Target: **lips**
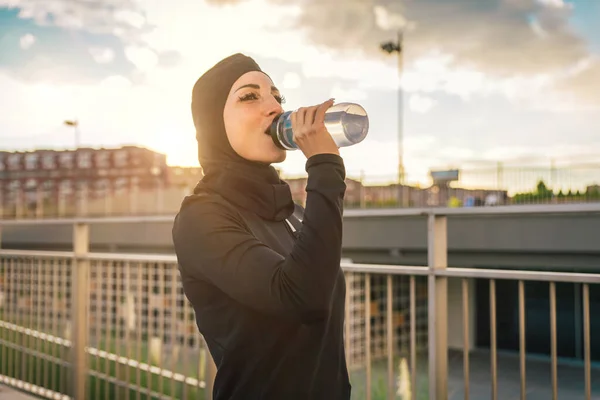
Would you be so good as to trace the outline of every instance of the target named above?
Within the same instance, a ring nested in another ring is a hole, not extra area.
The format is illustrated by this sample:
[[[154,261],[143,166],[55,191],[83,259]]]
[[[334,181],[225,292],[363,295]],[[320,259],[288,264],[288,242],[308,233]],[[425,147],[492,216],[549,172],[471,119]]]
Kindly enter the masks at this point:
[[[280,116],[281,115],[277,115],[269,124],[265,130],[264,132],[265,134],[270,136],[271,134],[271,128],[274,122],[275,123],[277,121]]]

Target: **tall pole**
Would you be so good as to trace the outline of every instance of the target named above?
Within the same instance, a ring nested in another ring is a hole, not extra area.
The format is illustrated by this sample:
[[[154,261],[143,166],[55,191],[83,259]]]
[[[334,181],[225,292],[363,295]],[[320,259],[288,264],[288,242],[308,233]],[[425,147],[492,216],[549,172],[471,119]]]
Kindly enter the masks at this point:
[[[405,174],[404,174],[403,151],[403,92],[401,82],[403,67],[403,33],[400,28],[397,33],[397,42],[392,41],[381,44],[380,48],[389,54],[398,52],[398,76],[399,80],[398,95],[398,172],[397,170],[398,176],[397,180],[400,185],[404,183]]]
[[[74,128],[74,139],[75,149],[79,149],[78,148],[80,144],[80,140],[79,127],[78,129],[79,124],[77,120],[75,119],[73,120],[68,120],[64,121],[64,125],[70,126]]]
[[[408,193],[403,186],[405,182],[405,174],[403,158],[403,99],[404,95],[401,83],[403,68],[403,33],[402,29],[398,29],[397,34],[397,42],[388,42],[381,44],[380,48],[389,54],[396,52],[398,53],[398,72],[399,76],[398,99],[398,172],[397,180],[398,184],[398,204],[402,207],[407,206],[408,201],[407,197]]]
[[[403,185],[404,183],[405,174],[403,158],[403,101],[404,93],[401,82],[403,69],[403,36],[402,31],[398,30],[398,67],[398,77],[399,81],[398,94],[398,181],[399,185]]]

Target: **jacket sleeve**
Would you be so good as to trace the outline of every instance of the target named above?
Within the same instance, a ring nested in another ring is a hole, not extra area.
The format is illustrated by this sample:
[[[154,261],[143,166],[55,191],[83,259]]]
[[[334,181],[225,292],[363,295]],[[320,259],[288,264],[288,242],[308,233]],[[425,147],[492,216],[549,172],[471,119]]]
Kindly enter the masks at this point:
[[[319,320],[327,316],[332,293],[340,267],[342,236],[342,222],[345,170],[341,157],[330,154],[320,154],[307,159],[306,168],[308,173],[306,206],[301,231],[289,256],[284,257],[264,244],[252,235],[235,211],[215,201],[200,201],[182,208],[176,219],[173,230],[173,239],[179,264],[188,274],[206,280],[237,301],[261,312],[305,322]]]

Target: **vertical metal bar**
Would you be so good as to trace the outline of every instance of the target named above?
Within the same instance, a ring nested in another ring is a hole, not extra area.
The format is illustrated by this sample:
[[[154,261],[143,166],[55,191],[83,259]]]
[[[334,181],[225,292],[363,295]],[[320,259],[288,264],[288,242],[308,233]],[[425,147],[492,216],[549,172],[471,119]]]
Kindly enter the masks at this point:
[[[345,273],[346,279],[346,285],[345,308],[345,322],[344,326],[345,332],[344,338],[345,344],[345,354],[348,367],[352,364],[350,346],[350,337],[351,333],[350,316],[351,297],[353,292],[353,288],[354,276],[352,272],[347,272],[349,273]],[[187,318],[186,321],[187,324]]]
[[[58,315],[59,309],[58,299],[59,281],[60,262],[52,264],[52,278],[53,282],[52,286],[52,308],[51,331],[53,335],[57,335],[58,331],[59,321]],[[56,373],[59,366],[51,362],[50,366],[51,370],[50,377],[52,384],[54,385],[56,381]],[[56,358],[58,356],[57,352],[58,346],[54,343],[50,345],[52,350],[51,352],[52,356]]]
[[[411,388],[412,400],[416,400],[417,396],[417,354],[416,331],[416,277],[411,275],[409,282],[410,302],[409,306],[410,310],[410,348],[411,356],[410,354],[411,372]]]
[[[365,290],[364,294],[365,302],[365,353],[366,359],[365,363],[366,371],[366,400],[370,400],[371,398],[372,377],[371,364],[371,294],[371,277],[369,273],[365,273]]]
[[[178,309],[177,307],[178,303],[177,298],[177,282],[178,270],[173,264],[166,264],[165,267],[171,272],[170,309],[171,319],[169,333],[169,342],[171,346],[171,370],[173,373],[171,380],[171,385],[170,396],[175,397],[176,383],[174,377],[177,367],[177,359],[175,350],[179,348],[177,341],[177,320],[176,318]]]
[[[73,263],[72,276],[72,284],[71,289],[73,294],[72,301],[72,315],[73,323],[72,327],[73,333],[73,358],[72,393],[75,400],[83,400],[87,398],[88,358],[85,350],[88,345],[88,322],[87,318],[88,314],[89,288],[89,261],[80,259],[79,257],[87,254],[89,250],[89,225],[81,223],[75,223],[73,233],[75,258]]]
[[[388,388],[387,393],[388,400],[394,399],[395,395],[394,390],[395,383],[394,376],[393,359],[395,343],[393,313],[393,276],[390,274],[387,275],[387,303],[386,307],[387,337],[387,351],[388,355],[387,362],[387,378]]]
[[[73,270],[77,264],[72,258],[71,260],[66,260],[62,268],[60,277],[61,281],[61,291],[64,297],[61,306],[64,306],[64,313],[61,314],[62,318],[59,328],[59,332],[64,338],[68,335],[73,339],[73,334],[72,332],[75,327],[73,310],[72,306],[74,291],[71,291],[67,281],[74,278],[74,274]],[[72,393],[72,388],[74,379],[69,372],[69,366],[58,366],[60,381],[60,385],[62,393]],[[72,340],[72,347],[69,349],[62,346],[58,346],[61,360],[71,361],[74,353],[74,347],[75,343]],[[69,326],[71,332],[67,333]],[[71,303],[68,301],[71,296]],[[71,367],[74,365],[71,363]]]
[[[151,281],[152,271],[151,263],[146,263],[145,266],[146,271],[145,276],[145,281],[146,285],[145,289],[146,297],[146,337],[147,347],[146,351],[147,355],[147,365],[152,366],[153,362],[151,350],[152,339],[154,335],[154,328],[151,317],[153,314],[152,305],[153,305],[152,301],[154,293],[154,287]],[[146,378],[147,386],[153,389],[153,377],[150,367],[146,372]]]
[[[525,294],[525,290],[524,281],[519,281],[518,284],[519,308],[519,345],[520,367],[520,395],[521,400],[526,400],[526,328],[525,321],[526,323]]]
[[[40,284],[42,291],[43,296],[39,297],[43,302],[45,307],[50,307],[51,302],[47,303],[45,301],[48,297],[48,291],[50,285],[48,281],[48,274],[47,270],[54,262],[54,260],[48,260],[43,266],[42,270],[43,278],[43,282]],[[48,371],[50,364],[47,358],[43,363],[41,382],[41,386],[48,388]],[[45,308],[44,312],[42,312],[42,331],[47,333],[49,329],[48,318],[48,310]],[[43,340],[41,349],[44,354],[48,354],[50,345],[48,341]]]
[[[551,364],[552,386],[552,396],[553,400],[557,400],[558,389],[557,384],[557,355],[556,320],[556,286],[555,282],[550,282],[550,319],[551,327],[550,325],[551,333]]]
[[[42,289],[44,285],[43,276],[40,276],[43,266],[44,260],[40,258],[37,259],[36,274],[37,289],[36,296],[36,319],[35,330],[41,332],[45,332],[45,327],[43,326],[42,305]],[[43,386],[42,377],[42,373],[45,363],[43,358],[41,359],[36,359],[36,365],[35,372],[36,370],[35,384],[39,386]],[[45,345],[45,341],[38,338],[35,342],[36,349],[38,349],[44,352]]]
[[[131,281],[131,263],[128,261],[125,262],[125,283],[123,296],[125,299],[125,310],[126,308],[125,319],[122,331],[125,338],[125,350],[127,359],[130,360],[133,358],[130,338],[131,334],[130,329],[131,319],[135,317],[135,302],[132,298]],[[130,392],[129,385],[131,382],[131,368],[128,363],[123,366],[125,369],[125,398],[130,399]],[[133,311],[130,306],[133,300]]]
[[[104,296],[105,291],[103,289],[103,266],[101,262],[96,261],[95,265],[91,266],[95,271],[96,280],[95,285],[96,291],[95,295],[96,303],[96,330],[95,328],[96,336],[96,346],[98,350],[103,350],[102,338],[103,340],[102,320],[103,306],[105,305]],[[101,380],[100,376],[96,376],[95,381],[95,399],[100,399],[100,392]],[[102,358],[98,355],[95,356],[95,369],[98,373],[101,371]]]
[[[584,326],[583,330],[584,338],[584,364],[585,386],[585,400],[591,400],[591,357],[590,350],[591,352],[590,339],[590,313],[589,290],[589,284],[585,283],[583,285],[583,320]]]
[[[469,309],[469,292],[468,288],[469,282],[466,278],[462,278],[462,303],[463,311],[462,309],[463,319],[463,363],[464,385],[464,399],[469,400],[470,384],[469,356],[470,350],[469,333],[470,327],[469,320],[470,322]]]
[[[7,287],[10,291],[10,296],[7,297],[8,303],[8,320],[12,322],[14,321],[14,307],[13,302],[18,297],[14,294],[17,292],[18,293],[14,275],[15,275],[14,259],[10,259],[8,263],[9,273],[9,282],[7,282]],[[7,371],[6,375],[11,376],[13,375],[12,372],[15,364],[13,360],[15,355],[15,350],[7,347]],[[14,330],[12,333],[9,330],[6,334],[8,341],[14,343],[15,339],[16,339]]]
[[[137,325],[136,340],[137,344],[136,355],[138,362],[142,362],[142,340],[143,318],[143,301],[142,290],[143,280],[142,280],[144,264],[142,262],[138,262],[136,270],[137,272],[136,277],[137,281],[136,286],[137,298],[135,304],[135,309]],[[136,400],[140,400],[141,396],[141,369],[138,364],[136,371],[136,383],[137,389],[136,396]]]
[[[581,302],[582,296],[581,283],[573,283],[574,289],[574,322],[575,340],[574,338],[575,346],[575,358],[579,359],[583,359],[583,350],[582,339],[583,335],[582,330],[583,325],[582,318],[582,306]]]
[[[123,291],[122,293],[123,277],[123,264],[121,262],[113,264],[115,280],[114,286],[115,288],[114,305],[115,315],[114,313],[115,323],[115,348],[114,353],[118,356],[122,355],[123,347],[121,342],[122,328],[121,310],[123,305],[121,302]],[[115,364],[115,390],[117,399],[119,399],[123,388],[121,378],[122,380],[121,364],[116,359]]]
[[[27,297],[25,282],[25,278],[27,265],[25,259],[21,259],[19,265],[19,290],[22,297],[20,298],[21,304],[17,312],[17,325],[26,325],[27,300],[26,295]],[[25,380],[26,363],[25,354],[25,349],[28,338],[20,332],[18,335],[19,339],[19,350],[21,358],[19,375],[17,375],[17,379]]]
[[[165,316],[165,300],[167,295],[165,285],[165,270],[163,264],[158,264],[157,270],[158,278],[159,276],[158,288],[160,292],[160,304],[158,310],[159,314],[158,318],[159,326],[158,332],[160,344],[160,360],[159,365],[160,370],[158,374],[159,383],[158,390],[162,397],[164,390],[164,383],[163,372],[165,336],[164,334]]]
[[[448,396],[448,350],[447,337],[448,333],[447,310],[447,278],[435,275],[437,270],[447,269],[447,217],[433,214],[428,215],[428,264],[429,268],[428,281],[428,327],[429,361],[429,399],[436,400],[445,400]]]
[[[125,291],[124,296],[126,303],[125,307],[127,311],[123,331],[125,338],[126,357],[130,361],[133,357],[133,350],[131,347],[130,335],[131,336],[130,326],[132,318],[135,318],[135,302],[132,296],[131,271],[131,262],[125,262]],[[128,386],[131,382],[131,368],[128,363],[124,366],[125,370],[125,392],[126,394],[125,399],[130,400],[130,390]],[[129,307],[133,304],[133,307]]]
[[[5,296],[4,305],[6,311],[3,317],[7,322],[11,322],[10,315],[10,306],[12,294],[9,283],[10,275],[10,263],[7,262],[0,257],[0,269],[3,273],[2,280],[3,288]],[[10,348],[6,345],[1,347],[2,363],[2,374],[9,376],[8,367],[10,364],[10,355],[9,357]],[[7,329],[2,329],[2,340],[8,343],[10,340],[10,331]],[[0,197],[2,194],[2,188],[0,188]],[[2,207],[2,203],[0,201],[0,208]],[[2,227],[0,225],[0,236]],[[0,238],[0,246],[1,244],[1,236]],[[2,218],[1,213],[0,218]]]
[[[23,323],[18,325],[22,325],[30,329],[32,324],[31,318],[31,314],[33,310],[33,297],[31,291],[32,286],[31,278],[33,274],[33,259],[30,258],[23,262],[23,271],[25,272],[23,275],[23,293],[25,296],[25,314],[23,318]],[[21,358],[23,362],[21,366],[21,379],[25,381],[30,382],[31,377],[30,376],[31,369],[26,366],[34,364],[28,362],[29,358],[29,350],[32,346],[32,339],[30,335],[23,335],[24,345],[25,345],[21,350]]]
[[[15,272],[14,259],[10,259],[9,263],[10,273],[10,283],[7,285],[10,290],[10,300],[8,304],[9,314],[10,321],[14,323],[15,319],[15,315],[17,315],[16,304],[18,289],[16,282]],[[16,372],[15,362],[16,356],[16,352],[14,348],[7,348],[8,356],[8,364],[7,375],[12,377]],[[17,338],[15,331],[9,331],[7,334],[9,341],[15,343]]]
[[[489,283],[490,318],[490,338],[491,360],[491,380],[492,384],[491,391],[492,391],[491,395],[493,400],[497,400],[497,334],[496,301],[496,289],[495,280],[491,279]]]
[[[190,311],[188,299],[183,294],[183,319],[184,323],[183,342],[183,365],[186,369],[190,364],[188,363],[189,345],[188,332],[191,325],[189,318]],[[186,380],[184,380],[182,398],[187,400],[188,396],[188,385]],[[183,374],[186,379],[189,375],[189,370],[185,369]],[[208,390],[206,390],[207,394],[206,399],[209,395],[212,396],[212,393],[208,394]],[[199,365],[199,362],[195,363]]]
[[[104,265],[106,272],[106,291],[107,295],[106,304],[106,319],[105,350],[110,353],[112,352],[111,345],[112,347],[112,314],[114,290],[113,287],[113,267],[109,262],[105,262]],[[105,399],[110,400],[111,390],[111,383],[107,378],[105,381]],[[109,378],[111,375],[111,362],[107,356],[104,365],[105,373]]]

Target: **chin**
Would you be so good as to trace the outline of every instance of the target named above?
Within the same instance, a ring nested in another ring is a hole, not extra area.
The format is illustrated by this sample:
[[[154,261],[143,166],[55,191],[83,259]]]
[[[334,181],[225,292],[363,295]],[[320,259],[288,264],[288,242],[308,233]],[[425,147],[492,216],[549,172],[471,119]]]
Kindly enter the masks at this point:
[[[280,152],[273,163],[279,163],[285,161],[285,160],[287,156],[287,151],[283,150],[280,150]]]

